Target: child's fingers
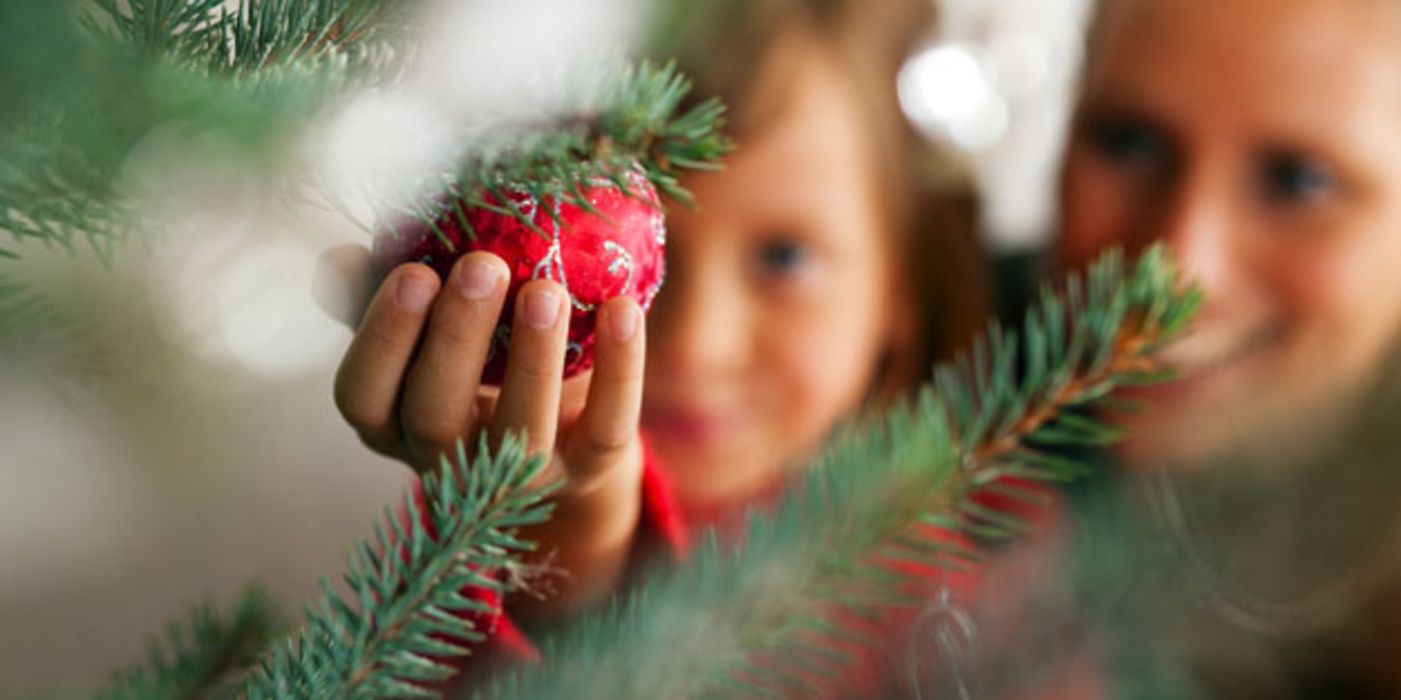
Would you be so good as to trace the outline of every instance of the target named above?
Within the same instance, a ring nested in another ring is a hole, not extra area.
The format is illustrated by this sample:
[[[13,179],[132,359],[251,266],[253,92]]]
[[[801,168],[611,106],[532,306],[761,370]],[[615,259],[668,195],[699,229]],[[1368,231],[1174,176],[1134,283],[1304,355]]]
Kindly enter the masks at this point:
[[[406,443],[417,465],[434,465],[440,453],[446,451],[450,454],[458,438],[472,439],[476,422],[476,394],[504,300],[509,270],[500,258],[489,253],[474,253],[463,257],[456,264],[433,308],[422,346],[406,381],[401,408],[401,421]]]
[[[571,488],[588,490],[592,482],[632,456],[629,452],[636,449],[642,394],[645,357],[645,332],[642,311],[633,299],[617,298],[605,304],[599,312],[595,352],[595,363],[584,409],[571,431],[564,453]]]
[[[492,437],[497,444],[507,431],[528,431],[530,454],[549,454],[553,452],[559,412],[563,365],[566,350],[569,307],[567,294],[561,286],[549,280],[536,280],[524,286],[517,298],[505,378],[493,418]]]
[[[337,408],[369,447],[387,455],[397,455],[400,439],[397,407],[400,387],[428,312],[439,290],[439,280],[433,271],[421,264],[408,264],[393,271],[374,297],[337,373],[334,394]]]

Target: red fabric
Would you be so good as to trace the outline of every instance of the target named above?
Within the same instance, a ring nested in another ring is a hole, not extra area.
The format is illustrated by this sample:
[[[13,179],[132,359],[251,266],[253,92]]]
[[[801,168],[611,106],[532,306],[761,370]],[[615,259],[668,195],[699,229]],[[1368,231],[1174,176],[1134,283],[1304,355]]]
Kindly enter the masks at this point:
[[[660,466],[653,452],[644,440],[644,465],[642,481],[642,507],[639,525],[639,535],[644,537],[653,534],[678,561],[686,558],[690,551],[690,532],[670,478]]]

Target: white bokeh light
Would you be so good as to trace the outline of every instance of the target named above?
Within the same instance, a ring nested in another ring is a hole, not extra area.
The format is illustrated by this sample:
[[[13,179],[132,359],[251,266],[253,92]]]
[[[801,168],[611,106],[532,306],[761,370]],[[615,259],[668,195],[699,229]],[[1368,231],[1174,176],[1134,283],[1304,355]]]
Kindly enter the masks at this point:
[[[1044,87],[1052,76],[1053,66],[1049,48],[1045,42],[1034,35],[1024,32],[1011,32],[993,39],[988,50],[989,73],[999,92],[1014,97],[1035,95],[1037,91]]]
[[[215,325],[213,339],[215,348],[245,367],[263,376],[290,376],[318,367],[326,359],[335,355],[343,341],[338,328],[315,307],[308,293],[316,259],[316,253],[306,246],[282,243],[262,246],[248,251],[222,267],[221,274],[213,279],[210,313]]]
[[[1009,121],[1007,102],[993,87],[986,72],[975,55],[964,46],[932,46],[917,54],[906,63],[898,77],[898,93],[902,108],[910,120],[931,137],[949,139],[962,148],[973,151],[985,149],[997,143],[1005,132]]]
[[[1003,250],[1041,246],[1055,227],[1057,178],[1084,49],[1084,32],[1093,0],[940,0],[939,23],[928,38],[929,44],[911,56],[900,77],[901,104],[909,118],[929,138],[956,146],[967,153],[983,196],[986,233],[990,244]]]

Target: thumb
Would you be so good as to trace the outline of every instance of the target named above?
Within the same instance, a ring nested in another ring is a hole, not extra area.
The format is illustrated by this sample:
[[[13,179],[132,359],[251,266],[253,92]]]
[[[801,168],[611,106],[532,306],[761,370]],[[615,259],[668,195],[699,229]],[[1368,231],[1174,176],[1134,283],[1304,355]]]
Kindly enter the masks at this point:
[[[319,255],[312,283],[312,293],[316,304],[327,315],[353,329],[357,327],[377,284],[372,274],[370,249],[360,244],[344,244],[327,249]]]

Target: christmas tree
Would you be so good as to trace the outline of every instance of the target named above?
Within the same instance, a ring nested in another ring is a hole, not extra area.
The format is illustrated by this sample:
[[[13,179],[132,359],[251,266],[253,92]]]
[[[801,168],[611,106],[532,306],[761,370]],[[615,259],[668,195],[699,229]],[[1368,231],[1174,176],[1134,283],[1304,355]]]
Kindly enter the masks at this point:
[[[1009,536],[1024,524],[976,502],[975,494],[993,488],[1012,498],[1035,499],[1003,479],[1058,483],[1086,470],[1060,448],[1110,443],[1117,431],[1091,416],[1122,385],[1164,378],[1151,355],[1186,325],[1197,302],[1156,250],[1127,268],[1114,254],[1058,291],[1048,290],[1019,333],[993,328],[962,362],[939,370],[920,398],[838,441],[770,516],[753,516],[743,549],[732,550],[713,539],[681,570],[663,573],[597,616],[546,641],[548,665],[496,678],[485,697],[628,697],[802,694],[822,665],[856,641],[830,619],[835,610],[864,614],[903,601],[897,564],[955,568],[979,556],[927,533],[968,533],[985,540]],[[17,243],[0,249],[0,265],[22,265],[24,246],[36,241],[106,257],[141,230],[141,213],[117,186],[118,169],[139,137],[170,122],[231,135],[250,149],[273,148],[281,135],[352,87],[393,84],[415,52],[400,41],[416,15],[394,0],[243,0],[101,0],[81,7],[30,0],[0,10],[0,32],[38,26],[35,35],[3,42],[16,88],[3,113],[0,225]],[[472,614],[493,612],[462,590],[473,587],[502,591],[529,583],[519,557],[532,547],[516,530],[549,517],[549,490],[528,487],[543,467],[514,439],[497,448],[449,454],[425,481],[425,506],[406,498],[407,519],[387,513],[370,539],[355,549],[344,577],[350,595],[327,588],[298,631],[281,637],[262,597],[252,592],[227,618],[202,607],[171,632],[145,665],[120,673],[100,697],[431,697],[430,685],[453,675],[451,663],[489,632],[474,625]],[[713,101],[683,110],[688,83],[671,68],[643,62],[633,69],[619,68],[542,125],[491,133],[458,155],[458,166],[413,198],[376,209],[368,228],[379,231],[417,221],[451,252],[475,231],[470,221],[452,233],[445,226],[489,209],[539,234],[542,220],[513,204],[515,195],[591,208],[584,185],[601,180],[629,195],[647,197],[627,174],[640,173],[648,186],[684,204],[677,171],[708,166],[729,147],[719,133],[722,109]],[[15,356],[41,357],[44,343],[74,328],[0,269],[0,349]],[[44,81],[20,67],[57,65]],[[681,620],[681,642],[658,644]]]

